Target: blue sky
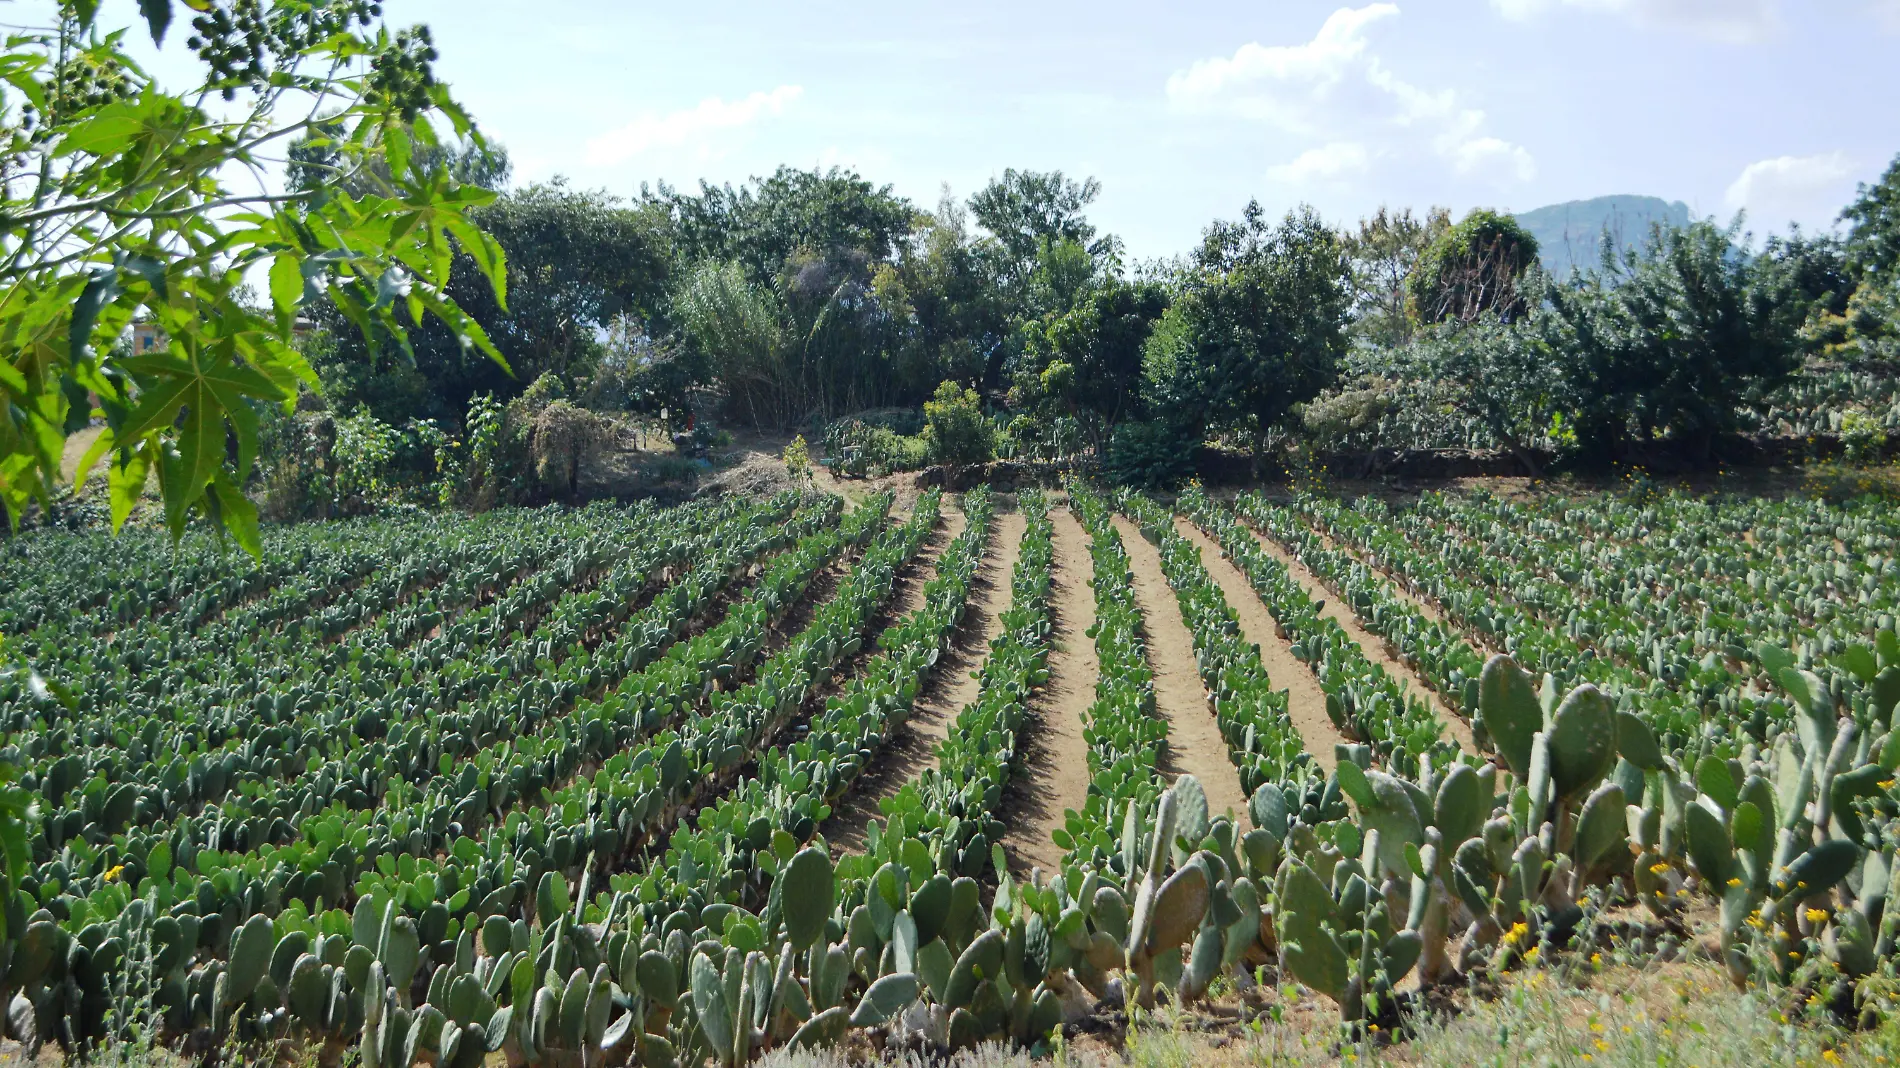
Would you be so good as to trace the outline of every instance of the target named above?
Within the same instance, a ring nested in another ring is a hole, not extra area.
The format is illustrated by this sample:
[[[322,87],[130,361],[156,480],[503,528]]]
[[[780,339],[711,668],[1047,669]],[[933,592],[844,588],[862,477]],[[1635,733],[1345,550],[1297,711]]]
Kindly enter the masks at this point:
[[[1609,193],[1658,194],[1724,220],[1746,206],[1754,231],[1829,224],[1858,181],[1873,181],[1900,147],[1900,0],[1403,0],[1350,7],[1304,2],[1049,3],[978,0],[950,5],[653,3],[384,0],[391,22],[429,22],[442,55],[439,69],[486,130],[511,149],[519,182],[556,176],[628,196],[645,180],[737,182],[778,165],[848,165],[929,207],[945,184],[963,197],[1009,165],[1099,177],[1104,190],[1091,215],[1142,258],[1186,250],[1211,218],[1235,216],[1250,197],[1276,212],[1303,201],[1344,223],[1383,204],[1517,209]]]

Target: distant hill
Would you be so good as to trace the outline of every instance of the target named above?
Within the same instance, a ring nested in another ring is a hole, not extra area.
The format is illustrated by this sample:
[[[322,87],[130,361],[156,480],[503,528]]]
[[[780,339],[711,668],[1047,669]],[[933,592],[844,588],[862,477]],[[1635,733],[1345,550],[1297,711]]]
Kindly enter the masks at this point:
[[[1601,237],[1607,227],[1619,250],[1640,245],[1647,237],[1652,223],[1659,222],[1667,226],[1685,226],[1692,220],[1688,205],[1651,196],[1612,195],[1551,205],[1515,214],[1515,218],[1538,240],[1542,265],[1557,278],[1567,278],[1573,267],[1594,268],[1599,262]]]

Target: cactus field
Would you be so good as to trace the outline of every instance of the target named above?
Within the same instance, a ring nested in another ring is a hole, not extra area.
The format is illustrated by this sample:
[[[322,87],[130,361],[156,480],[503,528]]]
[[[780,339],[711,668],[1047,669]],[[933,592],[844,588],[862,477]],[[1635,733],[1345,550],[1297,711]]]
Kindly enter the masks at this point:
[[[1853,1029],[1871,1025],[1900,988],[1899,729],[1900,516],[1875,503],[1631,493],[1427,493],[1407,503],[1189,490],[1168,500],[1074,483],[1059,490],[843,500],[824,494],[463,514],[418,513],[267,529],[259,561],[201,535],[26,533],[0,547],[0,629],[17,670],[0,679],[0,719],[26,810],[0,960],[7,1039],[76,1056],[144,1043],[215,1063],[276,1043],[331,1065],[734,1066],[797,1047],[942,1053],[993,1041],[1039,1050],[1149,1012],[1289,990],[1325,1009],[1333,1043],[1401,1031],[1437,989],[1467,989],[1617,944],[1716,966],[1737,989]]]

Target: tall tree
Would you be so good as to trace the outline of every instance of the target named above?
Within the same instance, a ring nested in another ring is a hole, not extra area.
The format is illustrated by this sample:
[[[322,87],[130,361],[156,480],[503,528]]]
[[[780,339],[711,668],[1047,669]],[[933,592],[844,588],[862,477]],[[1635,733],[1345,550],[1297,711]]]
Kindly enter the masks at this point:
[[[1896,156],[1878,182],[1872,185],[1860,184],[1855,200],[1841,213],[1840,220],[1851,225],[1845,247],[1850,261],[1860,272],[1888,281],[1900,280],[1900,154]]]
[[[493,194],[455,181],[426,150],[442,142],[436,123],[480,143],[471,123],[431,72],[436,53],[426,27],[389,32],[372,0],[280,0],[227,7],[195,3],[187,51],[196,62],[195,83],[173,90],[159,84],[125,50],[125,35],[100,24],[100,4],[75,0],[57,6],[52,23],[9,36],[0,105],[6,181],[0,183],[0,334],[13,361],[0,392],[0,501],[15,523],[32,498],[49,499],[60,474],[65,439],[97,416],[106,426],[80,466],[82,476],[105,460],[113,521],[121,524],[154,476],[174,536],[200,511],[257,553],[256,509],[241,491],[257,445],[257,404],[291,404],[313,371],[291,343],[294,320],[310,299],[325,293],[352,326],[401,349],[424,319],[437,319],[464,346],[499,362],[501,354],[446,289],[458,247],[499,303],[505,296],[504,254],[468,217]],[[329,140],[340,163],[310,187],[277,192],[249,181],[263,162],[306,133]],[[116,344],[136,318],[156,325],[166,347],[131,353]],[[143,0],[139,6],[155,42],[164,37],[175,13],[172,0]],[[270,307],[254,308],[243,281],[253,268],[268,276]],[[360,193],[351,183],[368,175],[374,193]]]
[[[1099,454],[1119,423],[1139,414],[1143,376],[1143,348],[1170,300],[1167,288],[1153,281],[1129,282],[1110,274],[1065,312],[1047,318],[1027,330],[1026,347],[1012,377],[1011,407],[1031,407],[1075,418]]]
[[[1415,216],[1409,208],[1393,211],[1382,205],[1373,216],[1361,219],[1356,230],[1344,235],[1343,242],[1351,268],[1353,334],[1369,342],[1388,347],[1408,342],[1413,333],[1413,320],[1408,311],[1407,279],[1430,246],[1452,226],[1447,208],[1431,207],[1423,218]]]
[[[1042,245],[1067,241],[1089,247],[1097,232],[1084,216],[1084,210],[1100,195],[1100,182],[1092,177],[1076,182],[1059,171],[1041,172],[1010,168],[971,198],[970,207],[979,224],[999,242],[1011,262],[1026,270],[1034,262]]]
[[[738,188],[701,183],[699,195],[681,193],[663,185],[655,192],[642,191],[642,202],[671,217],[676,252],[686,264],[707,260],[739,262],[754,282],[764,282],[778,275],[795,254],[834,256],[853,253],[865,264],[864,280],[868,281],[870,264],[889,260],[919,222],[918,212],[908,199],[897,196],[889,185],[878,187],[847,168],[805,171],[782,165],[771,177],[755,178]]]
[[[1410,273],[1407,286],[1414,315],[1423,322],[1436,323],[1450,319],[1470,324],[1492,313],[1508,321],[1522,315],[1528,306],[1521,282],[1537,263],[1538,249],[1536,239],[1510,216],[1485,209],[1477,209],[1435,238]]]
[[[1178,423],[1240,435],[1251,441],[1257,469],[1265,457],[1271,434],[1293,410],[1335,382],[1346,346],[1349,266],[1339,237],[1307,206],[1288,214],[1277,227],[1268,223],[1258,203],[1250,203],[1239,222],[1216,222],[1208,229],[1182,293],[1155,328],[1144,349],[1144,378],[1158,406]]]
[[[475,262],[463,255],[454,261],[448,291],[507,356],[513,374],[467,350],[454,333],[431,324],[413,332],[406,354],[391,349],[378,358],[367,351],[364,337],[351,329],[337,304],[320,300],[311,307],[311,318],[327,333],[329,342],[311,355],[335,405],[344,409],[365,403],[381,420],[397,425],[412,417],[458,420],[472,397],[486,392],[506,399],[546,372],[570,379],[591,371],[607,328],[622,314],[649,320],[660,313],[670,270],[666,234],[656,229],[654,216],[629,207],[604,192],[576,190],[558,181],[507,193],[470,214],[507,253],[508,301],[505,308],[486,287]]]
[[[1642,250],[1631,250],[1613,271],[1599,272],[1550,289],[1551,314],[1538,317],[1575,418],[1580,445],[1590,457],[1619,458],[1627,442],[1669,437],[1684,442],[1693,456],[1707,461],[1717,436],[1738,429],[1743,411],[1761,407],[1799,366],[1803,350],[1800,331],[1809,308],[1797,285],[1798,273],[1770,258],[1749,258],[1737,245],[1739,223],[1726,230],[1704,220],[1679,229],[1656,228]]]

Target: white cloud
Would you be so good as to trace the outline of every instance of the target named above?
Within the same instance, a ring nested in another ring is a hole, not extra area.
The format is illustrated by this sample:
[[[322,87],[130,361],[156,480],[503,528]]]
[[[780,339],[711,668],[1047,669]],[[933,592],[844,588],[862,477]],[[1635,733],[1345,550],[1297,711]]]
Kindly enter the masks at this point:
[[[1752,43],[1768,39],[1779,26],[1779,0],[1492,0],[1493,7],[1508,19],[1527,21],[1559,7],[1620,14],[1643,26],[1663,26],[1683,30],[1724,43]]]
[[[1451,149],[1450,156],[1454,168],[1460,175],[1473,176],[1505,177],[1520,182],[1528,182],[1536,176],[1535,162],[1524,148],[1494,137],[1478,137],[1460,142]]]
[[[1311,40],[1293,45],[1244,44],[1231,55],[1200,60],[1170,76],[1165,87],[1170,104],[1183,113],[1231,117],[1264,124],[1313,143],[1291,161],[1268,169],[1273,181],[1297,185],[1367,171],[1376,160],[1410,166],[1433,162],[1463,175],[1504,183],[1528,180],[1536,171],[1528,150],[1485,131],[1485,113],[1464,103],[1455,89],[1423,87],[1402,78],[1376,53],[1367,28],[1400,15],[1396,3],[1376,3],[1358,8],[1340,8],[1329,15]]]
[[[1900,31],[1900,0],[1868,0],[1867,7],[1869,13],[1889,31]]]
[[[1333,142],[1306,151],[1290,162],[1268,168],[1267,175],[1273,181],[1289,184],[1300,185],[1316,180],[1335,180],[1363,172],[1368,168],[1370,157],[1365,145],[1354,142]]]
[[[802,96],[803,88],[797,85],[782,85],[769,91],[758,91],[738,100],[729,102],[717,97],[709,97],[693,107],[664,114],[648,113],[617,129],[590,139],[586,147],[588,163],[594,165],[617,163],[658,149],[699,148],[703,154],[710,154],[712,135],[750,125],[764,117],[780,115]]]
[[[1243,45],[1231,56],[1199,60],[1168,78],[1167,93],[1171,103],[1192,110],[1223,110],[1274,123],[1298,132],[1309,132],[1316,107],[1335,95],[1354,68],[1364,67],[1369,45],[1362,33],[1367,25],[1400,13],[1396,4],[1380,3],[1357,9],[1341,8],[1329,16],[1311,42],[1290,46]]]
[[[1724,200],[1730,210],[1746,209],[1753,223],[1765,228],[1778,229],[1791,221],[1813,228],[1827,228],[1849,193],[1854,172],[1852,162],[1844,152],[1833,152],[1805,157],[1783,156],[1750,163],[1727,189]]]

